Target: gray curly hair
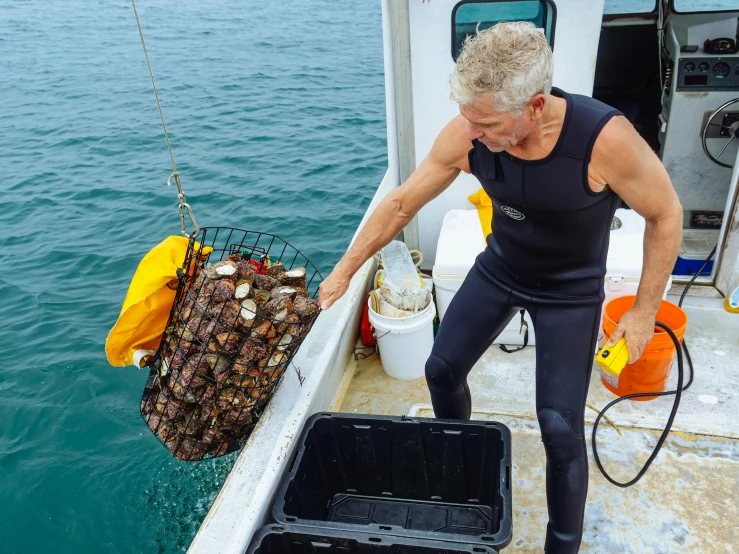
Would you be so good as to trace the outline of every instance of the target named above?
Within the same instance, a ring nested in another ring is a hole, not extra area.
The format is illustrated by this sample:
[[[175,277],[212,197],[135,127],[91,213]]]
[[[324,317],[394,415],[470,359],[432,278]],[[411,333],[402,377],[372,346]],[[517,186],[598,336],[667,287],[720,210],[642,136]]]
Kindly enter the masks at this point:
[[[500,111],[519,115],[534,94],[542,93],[548,96],[552,88],[553,65],[553,55],[543,31],[530,22],[501,22],[466,39],[449,81],[451,89],[450,98],[459,104],[468,104],[485,95],[494,95],[496,108]]]

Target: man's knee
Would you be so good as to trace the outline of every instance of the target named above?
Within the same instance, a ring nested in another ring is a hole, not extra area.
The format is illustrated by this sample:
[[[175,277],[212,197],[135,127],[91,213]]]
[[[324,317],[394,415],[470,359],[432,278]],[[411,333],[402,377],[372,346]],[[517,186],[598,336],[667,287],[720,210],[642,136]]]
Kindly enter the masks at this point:
[[[568,463],[578,458],[582,455],[583,449],[584,438],[575,433],[571,424],[564,418],[560,412],[550,408],[544,408],[538,411],[538,418],[543,441],[547,456],[551,460],[561,463]]]
[[[460,385],[455,379],[452,370],[446,362],[438,356],[431,354],[426,363],[425,368],[425,373],[428,386],[431,391],[451,391]]]

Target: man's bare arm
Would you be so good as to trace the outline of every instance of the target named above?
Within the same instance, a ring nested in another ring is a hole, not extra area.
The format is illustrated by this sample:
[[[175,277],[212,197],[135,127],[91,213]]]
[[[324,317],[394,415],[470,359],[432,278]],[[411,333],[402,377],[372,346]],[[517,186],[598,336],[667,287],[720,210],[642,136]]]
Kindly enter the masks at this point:
[[[643,268],[635,305],[630,316],[622,319],[623,324],[611,341],[619,340],[630,323],[634,332],[631,341],[626,330],[626,339],[630,346],[630,363],[637,360],[652,335],[654,319],[661,302],[665,287],[674,265],[681,244],[683,217],[681,204],[662,163],[629,122],[625,118],[620,117],[610,120],[595,143],[591,165],[596,175],[600,176],[629,206],[646,219]],[[636,348],[639,356],[634,357]],[[641,322],[635,324],[632,319]]]
[[[467,155],[472,143],[466,138],[466,128],[463,120],[458,116],[444,128],[437,138],[429,154],[403,185],[390,192],[380,203],[370,217],[354,242],[326,280],[321,284],[319,300],[324,310],[343,295],[353,274],[373,255],[397,236],[423,206],[443,192],[455,179],[461,170],[469,171]]]

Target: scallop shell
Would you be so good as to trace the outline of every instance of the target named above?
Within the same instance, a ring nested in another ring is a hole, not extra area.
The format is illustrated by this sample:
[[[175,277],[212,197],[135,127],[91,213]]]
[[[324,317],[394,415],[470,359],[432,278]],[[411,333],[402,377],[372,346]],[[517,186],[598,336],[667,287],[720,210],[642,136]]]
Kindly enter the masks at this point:
[[[246,282],[242,282],[242,283],[236,286],[234,294],[234,299],[241,301],[248,298],[252,293],[253,295],[253,290],[252,285]]]
[[[259,289],[270,290],[274,288],[280,284],[276,278],[266,275],[256,275],[254,281],[254,286]]]
[[[306,269],[302,267],[299,267],[283,273],[279,276],[279,281],[281,285],[289,285],[302,287],[306,287]]]
[[[294,303],[293,307],[294,309],[294,313],[298,315],[302,320],[311,318],[320,312],[320,308],[317,301],[310,298],[298,297]]]
[[[278,262],[265,270],[265,275],[276,278],[281,274],[286,272],[286,267],[280,262]]]
[[[253,299],[257,304],[261,304],[268,301],[271,297],[271,294],[269,290],[255,289]]]
[[[233,298],[235,287],[234,283],[229,280],[220,280],[215,283],[215,285],[212,296],[212,303],[220,303],[224,302],[229,299]]]
[[[256,274],[253,266],[249,262],[245,260],[240,260],[236,265],[238,270],[237,277],[238,281],[243,281],[248,283],[253,284]]]

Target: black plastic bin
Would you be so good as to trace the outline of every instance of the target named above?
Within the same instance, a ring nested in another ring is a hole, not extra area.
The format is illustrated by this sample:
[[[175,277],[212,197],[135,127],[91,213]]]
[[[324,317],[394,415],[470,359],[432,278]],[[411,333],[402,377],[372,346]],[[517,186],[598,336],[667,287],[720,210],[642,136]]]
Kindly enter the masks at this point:
[[[490,547],[484,547],[468,544],[384,535],[380,535],[335,529],[310,528],[299,526],[291,526],[269,525],[259,530],[255,535],[245,554],[476,554],[480,553],[492,554],[497,551]]]
[[[302,431],[296,453],[277,490],[272,510],[273,517],[279,523],[410,538],[444,541],[502,549],[509,544],[512,535],[511,464],[510,430],[498,422],[459,421],[418,418],[322,413],[310,417]]]

